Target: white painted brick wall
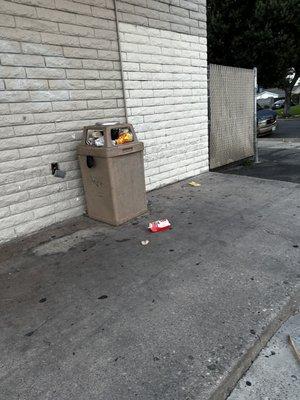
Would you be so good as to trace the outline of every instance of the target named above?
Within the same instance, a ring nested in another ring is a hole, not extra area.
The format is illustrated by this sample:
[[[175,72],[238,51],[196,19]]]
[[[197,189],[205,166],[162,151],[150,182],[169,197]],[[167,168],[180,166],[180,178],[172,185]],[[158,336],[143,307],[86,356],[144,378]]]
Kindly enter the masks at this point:
[[[130,121],[134,124],[139,137],[145,144],[145,169],[147,190],[153,189],[179,180],[184,179],[208,170],[207,93],[207,77],[206,38],[192,35],[145,27],[124,23],[120,23],[122,57],[125,77],[126,99]]]
[[[8,1],[0,0],[0,243],[31,232],[66,218],[82,214],[84,210],[84,199],[76,153],[76,148],[81,138],[81,130],[84,125],[103,120],[124,120],[124,104],[118,100],[122,98],[120,69],[115,21],[112,2],[107,0],[103,1],[28,0]],[[60,168],[67,171],[66,179],[60,180],[52,176],[50,170],[50,162],[59,162]]]
[[[113,0],[0,0],[0,243],[37,230],[64,219],[82,214],[85,207],[80,174],[75,150],[82,137],[82,126],[99,121],[124,120],[124,105]],[[145,141],[146,148],[145,159],[147,188],[150,189],[188,177],[207,169],[207,144],[206,29],[205,0],[117,0],[121,24],[122,45],[126,84],[127,104],[131,122],[136,126],[140,139]],[[50,162],[59,162],[61,168],[67,172],[66,179],[60,180],[51,176]]]
[[[118,0],[118,9],[120,12],[120,21],[137,25],[142,25],[146,27],[168,30],[173,32],[184,33],[206,37],[206,0],[122,0]]]

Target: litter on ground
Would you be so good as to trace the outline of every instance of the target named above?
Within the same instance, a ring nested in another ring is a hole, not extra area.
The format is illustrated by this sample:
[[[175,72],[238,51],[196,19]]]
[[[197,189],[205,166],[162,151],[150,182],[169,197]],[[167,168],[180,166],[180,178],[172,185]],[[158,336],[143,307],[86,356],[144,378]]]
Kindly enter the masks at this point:
[[[195,187],[200,187],[201,185],[201,183],[193,181],[192,181],[188,183],[190,186]]]
[[[165,231],[171,229],[171,224],[168,219],[163,219],[165,220],[159,220],[152,222],[149,223],[148,229],[152,232],[158,232]]]

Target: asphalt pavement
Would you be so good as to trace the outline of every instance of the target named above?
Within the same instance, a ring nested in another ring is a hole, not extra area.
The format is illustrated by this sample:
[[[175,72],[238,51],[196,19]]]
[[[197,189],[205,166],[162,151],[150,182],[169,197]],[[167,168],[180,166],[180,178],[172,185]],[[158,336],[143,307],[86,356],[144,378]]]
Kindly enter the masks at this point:
[[[291,139],[300,141],[300,118],[292,118],[288,119],[278,119],[278,122],[277,127],[275,132],[270,135],[267,136],[267,138],[284,139]]]
[[[0,398],[4,400],[190,400],[225,399],[228,394],[262,348],[295,306],[294,299],[298,292],[300,231],[299,226],[299,184],[229,174],[207,173],[192,179],[201,182],[201,187],[192,187],[185,181],[148,193],[150,213],[120,227],[112,227],[93,221],[84,230],[84,217],[71,222],[69,228],[60,225],[8,246],[0,265]],[[174,229],[153,235],[147,231],[148,222],[159,218],[169,218]],[[140,242],[144,240],[151,241],[145,247]]]
[[[265,179],[285,181],[289,182],[300,183],[300,119],[291,119],[287,120],[279,119],[276,131],[270,135],[265,136],[258,139],[259,153],[259,162],[258,164],[247,161],[241,164],[232,165],[221,168],[219,171],[225,173],[249,176]]]
[[[221,400],[225,399],[260,351],[282,323],[299,304],[299,248],[300,244],[299,195],[299,120],[279,121],[279,130],[273,136],[259,139],[261,163],[226,168],[220,173],[207,173],[192,179],[201,182],[201,187],[193,188],[185,181],[148,193],[150,213],[120,227],[110,227],[83,217],[48,229],[3,247],[0,252],[0,374],[1,399],[9,400],[29,399],[72,400]],[[247,387],[245,393],[232,392],[232,399],[258,399],[258,377],[250,371],[237,388]],[[147,232],[148,221],[168,217],[173,225],[173,230],[157,234]],[[299,374],[289,373],[288,382],[295,388]],[[250,380],[255,397],[242,397],[252,393],[245,380]],[[142,246],[141,241],[148,239],[150,244]]]

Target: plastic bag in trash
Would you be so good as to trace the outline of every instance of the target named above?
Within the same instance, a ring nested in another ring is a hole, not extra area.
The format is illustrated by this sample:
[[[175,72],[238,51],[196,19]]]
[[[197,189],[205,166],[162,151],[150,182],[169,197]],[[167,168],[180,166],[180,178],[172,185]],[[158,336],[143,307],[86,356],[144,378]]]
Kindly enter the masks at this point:
[[[95,146],[99,147],[104,146],[104,138],[105,137],[101,136],[97,139],[96,139],[94,143],[95,143]]]
[[[115,140],[115,144],[118,145],[128,143],[133,141],[133,136],[131,132],[130,132],[128,128],[124,129],[120,132],[119,137]]]

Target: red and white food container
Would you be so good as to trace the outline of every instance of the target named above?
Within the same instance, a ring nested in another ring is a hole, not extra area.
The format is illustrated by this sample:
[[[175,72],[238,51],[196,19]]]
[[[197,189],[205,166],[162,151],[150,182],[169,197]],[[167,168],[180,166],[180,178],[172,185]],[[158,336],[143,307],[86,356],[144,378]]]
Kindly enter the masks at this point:
[[[149,223],[149,225],[148,229],[152,232],[160,232],[165,231],[171,229],[171,223],[166,219],[162,220],[159,220],[152,222]]]

